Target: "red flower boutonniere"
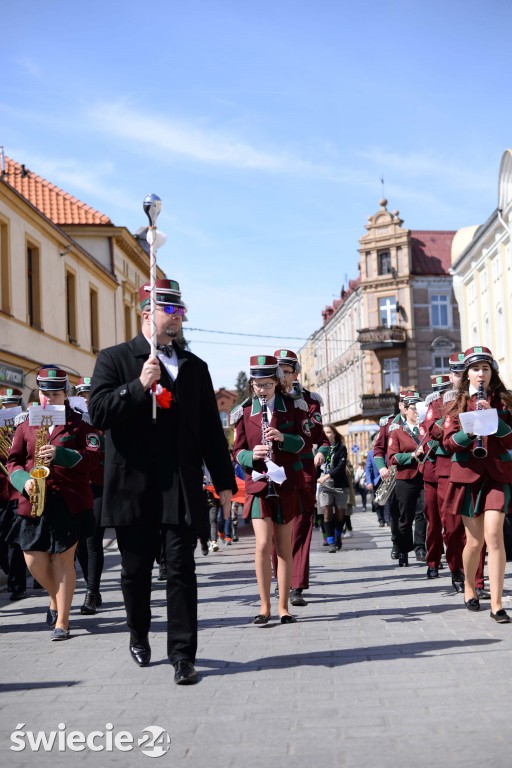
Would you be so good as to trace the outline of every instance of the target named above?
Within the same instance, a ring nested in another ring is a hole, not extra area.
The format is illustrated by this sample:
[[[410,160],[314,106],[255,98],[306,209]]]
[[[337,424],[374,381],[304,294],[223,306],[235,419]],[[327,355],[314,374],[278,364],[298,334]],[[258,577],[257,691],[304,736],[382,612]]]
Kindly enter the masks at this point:
[[[169,409],[173,400],[173,396],[171,392],[165,388],[158,384],[156,388],[156,399],[159,407],[165,409]]]

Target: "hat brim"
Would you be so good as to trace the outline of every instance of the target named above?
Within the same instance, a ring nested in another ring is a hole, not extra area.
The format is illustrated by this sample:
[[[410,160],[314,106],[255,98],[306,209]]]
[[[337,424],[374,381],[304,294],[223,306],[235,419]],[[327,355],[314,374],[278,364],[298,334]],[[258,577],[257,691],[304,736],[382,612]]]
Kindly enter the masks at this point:
[[[67,387],[67,382],[43,381],[38,381],[37,384],[39,390],[44,391],[66,391]]]

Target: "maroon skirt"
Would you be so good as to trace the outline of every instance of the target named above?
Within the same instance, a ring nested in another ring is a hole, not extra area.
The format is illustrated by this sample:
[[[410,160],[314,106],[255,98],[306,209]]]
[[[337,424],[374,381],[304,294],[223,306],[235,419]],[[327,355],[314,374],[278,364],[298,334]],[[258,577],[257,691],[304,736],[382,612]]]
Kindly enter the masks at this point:
[[[442,510],[443,514],[456,514],[471,518],[479,516],[487,510],[497,510],[508,514],[512,513],[512,486],[492,479],[485,474],[472,484],[466,484],[450,482]]]

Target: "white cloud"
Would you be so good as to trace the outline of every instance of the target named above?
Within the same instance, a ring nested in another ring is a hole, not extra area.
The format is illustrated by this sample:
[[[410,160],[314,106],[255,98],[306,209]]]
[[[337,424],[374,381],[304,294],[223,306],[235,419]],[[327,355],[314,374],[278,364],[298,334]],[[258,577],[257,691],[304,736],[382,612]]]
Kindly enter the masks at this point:
[[[94,107],[88,116],[97,129],[117,138],[122,138],[132,141],[135,148],[143,145],[146,152],[148,147],[158,150],[160,156],[164,158],[166,152],[173,155],[212,165],[244,170],[252,169],[264,172],[329,176],[333,173],[331,168],[311,162],[286,151],[273,152],[260,149],[237,136],[202,125],[200,121],[188,122],[141,113],[119,104],[101,104]]]

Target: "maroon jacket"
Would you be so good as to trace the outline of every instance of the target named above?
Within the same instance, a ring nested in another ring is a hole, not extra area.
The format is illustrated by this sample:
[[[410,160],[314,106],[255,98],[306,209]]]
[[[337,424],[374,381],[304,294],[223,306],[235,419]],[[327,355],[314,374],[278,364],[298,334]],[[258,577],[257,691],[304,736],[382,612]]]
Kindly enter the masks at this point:
[[[49,468],[50,473],[46,481],[47,489],[59,493],[64,500],[71,516],[92,508],[93,498],[90,482],[90,473],[98,467],[100,460],[100,448],[97,430],[89,424],[83,421],[81,415],[67,408],[67,421],[65,425],[55,426],[51,435],[47,431],[47,442],[57,447],[56,456]],[[31,517],[31,505],[24,489],[25,482],[30,478],[29,471],[34,467],[34,455],[36,427],[29,427],[28,418],[16,428],[7,467],[12,485],[22,494],[19,498],[18,514],[25,517]]]
[[[396,480],[410,480],[415,478],[420,474],[418,462],[412,457],[412,453],[418,448],[418,444],[414,439],[401,425],[397,428],[390,430],[388,442],[388,455],[390,464],[397,464]]]
[[[512,415],[499,399],[494,397],[489,400],[490,405],[498,410],[499,421],[497,433],[483,438],[483,444],[489,454],[484,458],[474,458],[472,451],[476,443],[461,428],[457,414],[449,412],[444,419],[443,444],[445,449],[452,457],[450,481],[460,483],[473,483],[483,475],[489,475],[492,479],[502,483],[512,483],[512,457],[508,452],[512,447]],[[466,411],[476,411],[477,396],[475,393],[467,402]]]
[[[309,420],[306,405],[303,400],[296,400],[276,393],[270,425],[284,434],[284,443],[274,442],[272,459],[275,464],[283,467],[287,477],[282,485],[275,485],[279,495],[293,490],[302,489],[304,485],[304,477],[299,453],[304,449],[306,436],[309,430]],[[262,444],[261,409],[259,399],[255,397],[239,406],[233,413],[233,420],[235,425],[234,456],[246,473],[246,493],[252,495],[264,495],[268,486],[264,480],[254,481],[251,476],[253,469],[258,472],[266,472],[266,464],[261,460],[253,461],[252,450],[256,445]]]

